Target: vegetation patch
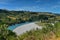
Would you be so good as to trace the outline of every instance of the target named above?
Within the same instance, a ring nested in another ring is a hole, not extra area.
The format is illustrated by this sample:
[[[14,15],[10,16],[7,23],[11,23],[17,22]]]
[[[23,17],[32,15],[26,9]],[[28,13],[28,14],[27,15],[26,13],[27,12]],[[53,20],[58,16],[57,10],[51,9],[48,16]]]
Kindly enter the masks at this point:
[[[0,9],[0,40],[51,40],[49,39],[53,40],[57,40],[56,39],[60,40],[59,37],[60,39],[60,14],[55,14],[48,12],[36,12],[22,11],[14,11],[4,10]],[[42,29],[32,30],[23,34],[19,36],[18,36],[13,32],[11,30],[7,30],[7,26],[8,27],[12,25],[23,23],[28,22],[35,22],[33,21],[38,21],[36,24],[40,26],[44,26],[43,27]],[[54,27],[52,24],[50,23],[54,23]]]

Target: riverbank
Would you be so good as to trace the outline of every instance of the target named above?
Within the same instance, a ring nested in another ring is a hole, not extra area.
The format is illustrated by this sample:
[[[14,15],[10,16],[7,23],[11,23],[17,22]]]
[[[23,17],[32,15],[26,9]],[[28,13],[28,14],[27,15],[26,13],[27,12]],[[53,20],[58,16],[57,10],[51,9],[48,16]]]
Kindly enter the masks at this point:
[[[25,33],[27,31],[28,31],[38,28],[39,29],[43,28],[41,27],[36,24],[34,23],[36,22],[32,22],[32,23],[25,24],[18,27],[13,30],[13,32],[14,32],[18,35]]]

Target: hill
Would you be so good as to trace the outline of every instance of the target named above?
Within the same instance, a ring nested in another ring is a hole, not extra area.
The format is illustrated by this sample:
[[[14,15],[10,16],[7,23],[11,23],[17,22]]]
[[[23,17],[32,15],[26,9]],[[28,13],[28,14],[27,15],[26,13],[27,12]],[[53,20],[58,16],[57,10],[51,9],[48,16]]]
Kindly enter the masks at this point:
[[[55,25],[54,27],[49,24],[50,27],[44,28],[42,30],[36,30],[36,31],[34,30],[21,35],[23,35],[17,36],[16,34],[11,31],[11,30],[7,30],[7,27],[9,27],[11,25],[19,24],[19,23],[25,23],[25,22],[33,22],[33,21],[38,21],[39,22],[40,21],[42,25],[42,23],[54,23],[57,22],[57,21],[60,22],[60,14],[55,14],[50,12],[10,11],[9,10],[3,10],[3,9],[0,9],[0,40],[29,40],[29,39],[35,40],[36,37],[36,40],[41,40],[41,36],[42,38],[46,38],[46,37],[48,38],[50,38],[50,33],[52,33],[52,35],[54,35],[54,33],[57,33],[55,35],[57,35],[57,36],[60,35],[59,33],[60,33],[59,30],[60,28],[59,28],[60,26],[59,26],[60,23],[57,23],[57,25]],[[56,28],[58,29],[58,31],[56,31]],[[47,34],[45,35],[45,33]],[[44,37],[42,37],[43,35]],[[47,37],[48,35],[49,37]],[[42,40],[44,40],[44,39],[42,39]],[[53,31],[53,32],[50,32]],[[49,28],[47,29],[47,28]],[[52,30],[52,29],[54,29]],[[55,32],[53,33],[53,32]],[[47,26],[47,25],[46,25]],[[58,27],[58,28],[57,27]],[[45,36],[46,36],[46,37]],[[53,36],[54,37],[54,36]],[[28,38],[28,39],[27,39]]]
[[[60,20],[60,15],[59,17],[60,14],[57,14],[57,15],[50,12],[35,12],[23,11],[12,11],[0,9],[0,22],[2,22],[8,24],[20,23],[28,21],[26,22],[28,22],[40,20]]]

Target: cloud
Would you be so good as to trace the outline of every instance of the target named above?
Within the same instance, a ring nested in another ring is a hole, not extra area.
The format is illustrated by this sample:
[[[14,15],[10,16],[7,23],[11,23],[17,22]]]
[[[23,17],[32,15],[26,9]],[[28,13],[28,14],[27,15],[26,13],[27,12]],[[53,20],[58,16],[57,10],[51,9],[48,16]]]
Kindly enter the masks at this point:
[[[53,8],[60,8],[60,5],[54,5]]]
[[[60,8],[60,1],[57,1],[53,6],[52,4],[51,9],[55,9]]]
[[[13,0],[0,0],[0,4],[7,4],[11,2]]]
[[[0,2],[0,4],[7,4],[7,2]]]
[[[52,8],[60,8],[60,3],[56,3],[58,4],[53,5]]]
[[[35,0],[36,3],[37,1],[37,3],[41,1],[42,0]]]
[[[27,6],[23,7],[17,7],[13,10],[19,10],[30,11],[37,11],[35,10],[39,11],[44,10],[46,9],[44,7],[36,6]]]

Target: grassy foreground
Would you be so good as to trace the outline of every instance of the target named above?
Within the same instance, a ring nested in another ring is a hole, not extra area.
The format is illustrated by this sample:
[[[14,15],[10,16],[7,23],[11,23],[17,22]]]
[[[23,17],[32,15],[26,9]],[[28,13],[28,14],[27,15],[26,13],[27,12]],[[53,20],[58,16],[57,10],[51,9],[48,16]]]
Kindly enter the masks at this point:
[[[46,25],[46,27],[41,28],[43,29],[32,30],[21,35],[19,37],[20,40],[59,40],[60,36],[60,22],[57,23],[56,22],[54,26],[50,24]]]

